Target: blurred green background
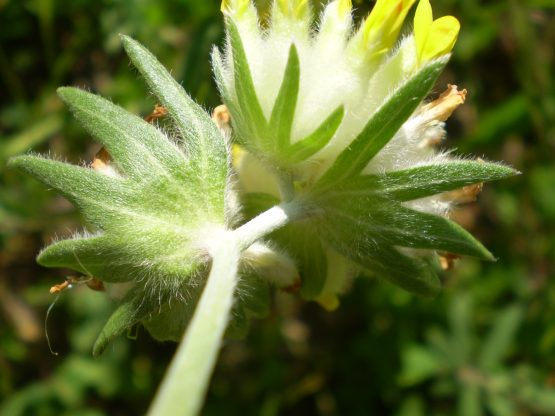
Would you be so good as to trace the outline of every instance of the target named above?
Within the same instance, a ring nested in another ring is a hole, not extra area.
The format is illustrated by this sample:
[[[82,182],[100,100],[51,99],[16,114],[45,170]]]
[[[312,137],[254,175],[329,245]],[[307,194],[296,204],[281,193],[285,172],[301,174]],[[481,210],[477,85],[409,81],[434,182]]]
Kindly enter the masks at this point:
[[[328,313],[312,303],[304,304],[287,294],[277,294],[270,318],[254,323],[246,341],[228,341],[221,354],[203,414],[210,415],[495,415],[555,415],[555,41],[555,0],[434,0],[435,15],[452,14],[462,20],[462,32],[452,60],[436,91],[453,82],[469,90],[468,102],[448,121],[448,146],[460,153],[505,161],[524,173],[521,177],[486,186],[477,203],[458,208],[455,218],[480,238],[499,259],[495,264],[462,259],[455,270],[444,274],[445,290],[435,299],[419,299],[383,282],[359,279],[336,312]],[[8,157],[29,151],[53,154],[74,163],[90,161],[99,148],[72,119],[55,94],[57,85],[79,86],[108,97],[132,111],[146,116],[155,103],[122,51],[117,33],[132,35],[150,48],[194,97],[209,109],[219,104],[208,63],[211,44],[221,44],[223,32],[218,0],[145,1],[141,0],[0,0],[0,415],[143,415],[176,347],[155,342],[141,329],[135,340],[122,337],[99,359],[92,359],[90,351],[94,339],[114,305],[104,295],[80,286],[63,294],[51,312],[48,327],[55,355],[50,353],[44,334],[44,317],[54,297],[47,290],[70,272],[42,269],[33,262],[38,250],[57,236],[66,237],[79,229],[80,219],[69,203],[27,176],[5,168]],[[359,17],[370,9],[372,1],[355,1]]]

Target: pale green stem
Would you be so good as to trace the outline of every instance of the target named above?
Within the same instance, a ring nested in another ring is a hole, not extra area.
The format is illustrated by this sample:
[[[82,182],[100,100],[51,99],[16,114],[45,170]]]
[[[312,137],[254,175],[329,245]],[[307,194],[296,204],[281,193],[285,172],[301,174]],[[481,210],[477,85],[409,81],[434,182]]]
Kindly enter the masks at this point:
[[[288,223],[299,219],[304,215],[304,211],[301,205],[295,201],[280,204],[262,213],[234,231],[241,245],[241,251],[247,248],[259,239],[269,234],[275,230],[282,227]]]
[[[208,382],[216,361],[223,335],[226,328],[233,300],[233,295],[237,281],[237,272],[239,261],[240,251],[236,241],[229,233],[224,235],[210,253],[212,257],[212,268],[191,322],[177,351],[149,411],[151,416],[195,415],[199,412],[208,386]]]
[[[278,171],[276,175],[277,176],[279,185],[281,200],[287,202],[292,201],[295,197],[295,192],[293,178],[291,174],[283,172]]]
[[[148,414],[152,416],[172,416],[177,415],[190,416],[197,415],[200,411],[228,322],[233,302],[233,296],[238,279],[237,275],[241,251],[247,248],[260,238],[285,225],[291,220],[299,218],[303,211],[293,202],[271,208],[237,229],[220,235],[208,250],[212,258],[212,267],[201,297],[189,326],[166,374]]]

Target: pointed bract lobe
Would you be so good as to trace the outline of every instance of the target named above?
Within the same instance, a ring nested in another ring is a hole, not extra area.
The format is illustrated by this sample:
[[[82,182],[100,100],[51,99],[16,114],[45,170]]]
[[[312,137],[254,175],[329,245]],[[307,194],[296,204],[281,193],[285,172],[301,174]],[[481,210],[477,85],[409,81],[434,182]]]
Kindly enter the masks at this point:
[[[60,96],[91,135],[105,147],[110,160],[97,159],[93,168],[76,166],[36,156],[21,156],[11,160],[11,165],[26,171],[49,186],[58,190],[79,208],[90,228],[83,235],[57,242],[43,250],[37,259],[41,264],[51,267],[67,267],[110,283],[126,283],[132,287],[102,333],[95,347],[95,354],[99,353],[112,338],[139,322],[146,323],[154,336],[161,340],[167,339],[176,340],[181,336],[187,323],[184,313],[169,326],[166,318],[156,322],[157,314],[166,313],[167,304],[184,310],[193,306],[193,294],[202,284],[209,258],[199,242],[206,240],[205,230],[226,230],[226,195],[231,198],[226,144],[222,135],[207,113],[191,99],[153,56],[135,41],[124,37],[125,47],[160,102],[164,105],[181,135],[180,142],[176,142],[155,126],[100,97],[78,89],[65,87],[58,90]],[[111,173],[106,173],[107,162]]]

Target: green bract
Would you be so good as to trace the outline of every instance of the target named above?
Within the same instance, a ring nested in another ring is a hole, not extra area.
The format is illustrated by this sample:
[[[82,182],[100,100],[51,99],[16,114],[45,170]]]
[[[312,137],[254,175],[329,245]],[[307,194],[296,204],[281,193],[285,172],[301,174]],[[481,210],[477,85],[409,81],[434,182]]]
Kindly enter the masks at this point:
[[[503,165],[457,159],[436,151],[430,143],[443,139],[444,121],[464,99],[465,94],[452,87],[436,102],[424,105],[425,100],[448,61],[450,48],[425,60],[417,60],[417,43],[410,35],[393,47],[390,38],[387,48],[376,54],[362,44],[367,32],[390,24],[392,33],[399,33],[402,16],[396,14],[398,4],[387,0],[379,0],[373,15],[357,30],[352,25],[349,2],[333,1],[326,6],[316,27],[311,27],[310,7],[300,14],[285,12],[280,2],[274,2],[267,29],[258,24],[256,9],[247,1],[226,1],[223,5],[227,30],[227,45],[223,52],[213,50],[213,64],[219,89],[230,114],[234,140],[241,148],[235,161],[247,220],[283,201],[299,200],[307,212],[306,218],[273,233],[271,238],[295,259],[301,278],[301,295],[307,299],[315,299],[328,308],[338,306],[337,296],[347,288],[351,278],[362,271],[383,278],[417,294],[432,295],[441,287],[434,267],[440,254],[475,256],[489,261],[494,258],[481,243],[447,217],[452,203],[444,193],[466,186],[511,176],[515,171]],[[414,1],[403,2],[403,16]]]
[[[178,340],[186,327],[200,293],[211,261],[206,250],[209,241],[230,226],[237,209],[231,204],[230,175],[224,138],[206,112],[194,102],[149,52],[132,39],[124,37],[123,42],[131,58],[159,100],[168,111],[180,135],[180,142],[175,142],[155,126],[100,97],[76,88],[59,88],[58,93],[84,127],[105,147],[113,159],[110,170],[105,172],[68,164],[37,156],[23,156],[12,159],[11,164],[28,172],[46,184],[58,190],[79,208],[90,227],[83,235],[57,242],[43,250],[38,257],[38,262],[44,266],[70,268],[108,283],[127,283],[130,288],[102,332],[94,348],[95,355],[100,353],[112,338],[139,322],[143,323],[158,340]],[[244,301],[236,305],[236,315],[243,321],[250,312]],[[261,314],[265,309],[257,298],[254,303],[254,314]],[[265,283],[256,281],[257,293],[263,293]],[[249,300],[250,288],[243,288],[243,299]]]

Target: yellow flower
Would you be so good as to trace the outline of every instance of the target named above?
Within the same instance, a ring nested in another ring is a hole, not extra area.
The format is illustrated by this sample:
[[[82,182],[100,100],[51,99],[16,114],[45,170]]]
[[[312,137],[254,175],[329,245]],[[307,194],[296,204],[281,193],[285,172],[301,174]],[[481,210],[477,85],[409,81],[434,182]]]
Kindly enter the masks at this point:
[[[434,21],[431,6],[429,0],[420,0],[415,14],[414,23],[414,33],[416,44],[418,62],[420,65],[439,56],[449,53],[453,48],[456,42],[460,28],[460,23],[454,16],[444,16]]]
[[[371,13],[361,27],[361,35],[362,46],[370,51],[370,59],[378,58],[386,54],[396,41],[404,21],[408,12],[416,0],[378,0],[373,8]]]
[[[298,19],[304,18],[307,14],[309,10],[308,0],[278,0],[277,3],[282,13],[286,16]]]

